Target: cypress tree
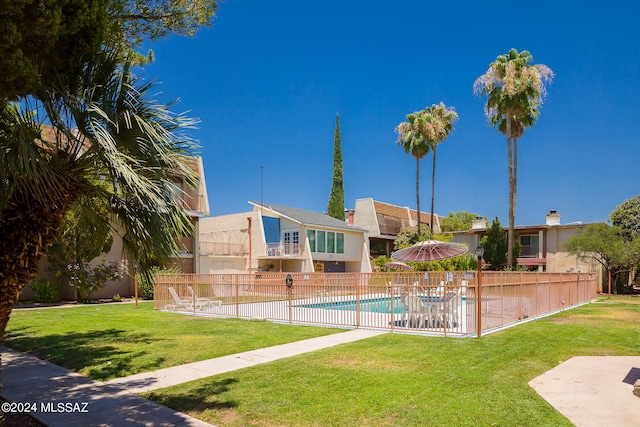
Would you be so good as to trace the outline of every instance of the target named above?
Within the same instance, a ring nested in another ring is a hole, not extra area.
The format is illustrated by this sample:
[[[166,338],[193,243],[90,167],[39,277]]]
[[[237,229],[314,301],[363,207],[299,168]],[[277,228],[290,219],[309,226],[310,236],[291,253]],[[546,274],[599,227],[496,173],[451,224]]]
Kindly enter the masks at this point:
[[[339,121],[339,114],[336,112],[336,120],[334,138],[334,154],[333,177],[332,188],[327,207],[328,213],[330,216],[338,219],[345,220],[344,197],[344,188],[342,163],[341,143]]]

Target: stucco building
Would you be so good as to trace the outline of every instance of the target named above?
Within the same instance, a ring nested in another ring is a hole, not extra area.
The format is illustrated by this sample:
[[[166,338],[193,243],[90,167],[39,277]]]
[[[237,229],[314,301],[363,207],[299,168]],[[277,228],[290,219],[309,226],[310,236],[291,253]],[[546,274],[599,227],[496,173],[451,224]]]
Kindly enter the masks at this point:
[[[368,247],[365,234],[366,230],[322,213],[272,204],[249,202],[254,208],[249,212],[205,218],[200,222],[200,273],[243,273],[263,271],[302,272],[371,272]]]

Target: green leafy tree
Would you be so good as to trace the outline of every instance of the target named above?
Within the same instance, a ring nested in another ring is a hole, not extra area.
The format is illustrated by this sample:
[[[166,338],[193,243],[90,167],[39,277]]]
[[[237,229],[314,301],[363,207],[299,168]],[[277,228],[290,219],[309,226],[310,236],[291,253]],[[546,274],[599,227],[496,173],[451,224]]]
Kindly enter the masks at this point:
[[[448,216],[442,220],[441,225],[441,232],[465,231],[472,228],[473,222],[479,215],[463,211],[457,212],[450,212]]]
[[[107,280],[121,279],[126,265],[122,263],[109,263],[103,262],[96,265],[91,264],[92,260],[109,252],[112,246],[113,238],[111,227],[108,221],[109,215],[108,207],[104,200],[92,198],[88,196],[82,196],[68,211],[62,223],[61,230],[48,252],[47,258],[50,265],[49,269],[54,272],[56,277],[63,278],[76,290],[78,301],[85,302],[89,300],[92,293],[104,287]]]
[[[617,227],[608,225],[603,223],[589,224],[575,234],[565,242],[564,247],[570,254],[585,260],[592,260],[602,265],[605,271],[610,268],[614,276],[624,269],[626,265],[630,262],[636,247],[625,242],[623,230]],[[612,288],[616,293],[616,286]]]
[[[171,34],[192,35],[199,27],[210,24],[216,10],[217,2],[210,0],[161,0],[150,2],[143,2],[132,0],[0,0],[0,100],[14,100],[22,97],[41,93],[43,85],[48,87],[52,85],[66,87],[78,83],[76,77],[81,74],[87,60],[104,46],[117,46],[121,49],[130,50],[138,47],[144,39],[157,39]]]
[[[426,240],[431,237],[429,226],[426,224],[421,224],[421,232],[418,238],[417,226],[410,226],[404,227],[398,232],[394,241],[394,249],[397,250],[405,248],[410,246],[414,244],[418,241]]]
[[[523,136],[525,128],[532,127],[538,118],[543,100],[546,94],[546,83],[551,82],[554,75],[551,69],[542,64],[531,65],[532,55],[526,50],[519,52],[512,48],[507,54],[498,56],[495,61],[490,64],[487,72],[478,78],[474,84],[474,92],[479,95],[487,95],[487,101],[485,108],[485,112],[492,126],[496,126],[499,132],[505,135],[507,139],[509,195],[509,215],[507,265],[513,265],[515,244],[515,222],[517,175],[517,141]]]
[[[612,225],[619,228],[624,236],[625,240],[630,241],[640,236],[640,194],[630,199],[626,200],[615,208],[610,214],[609,219]]]
[[[417,221],[416,232],[422,232],[421,221],[420,199],[419,186],[419,163],[421,159],[425,157],[429,150],[429,146],[424,134],[419,130],[425,126],[426,118],[423,112],[415,112],[410,114],[406,115],[407,121],[401,123],[394,129],[398,136],[396,142],[405,152],[415,158],[416,162],[416,201]],[[420,236],[416,234],[413,240],[414,243],[419,240]]]
[[[26,105],[38,115],[28,115],[6,108],[0,111],[0,331],[3,335],[13,306],[24,286],[36,277],[39,261],[59,234],[64,217],[75,202],[84,196],[105,200],[115,226],[123,231],[124,248],[130,258],[138,261],[143,272],[149,271],[154,257],[161,262],[179,251],[175,238],[193,233],[193,226],[174,195],[173,184],[180,181],[195,189],[197,177],[187,165],[185,155],[192,153],[196,143],[186,134],[196,121],[171,111],[171,106],[151,98],[150,92],[155,85],[139,82],[131,72],[132,65],[120,51],[106,50],[92,56],[77,79],[81,81],[76,92],[51,89]]]
[[[336,113],[334,139],[334,151],[333,155],[334,159],[333,168],[333,176],[331,192],[327,208],[329,216],[342,220],[345,220],[344,198],[344,187],[342,161],[341,143],[339,119],[338,113]]]
[[[484,260],[490,264],[492,269],[497,270],[505,268],[508,264],[507,254],[508,242],[507,236],[497,216],[492,222],[490,227],[488,229],[486,235],[482,237],[480,243],[484,250]]]
[[[433,235],[435,192],[435,183],[436,161],[437,146],[450,135],[453,130],[453,124],[458,119],[458,115],[453,108],[446,107],[443,102],[428,107],[424,110],[427,118],[423,132],[425,132],[426,139],[432,153],[433,160],[432,171],[432,176],[430,222],[430,230]]]

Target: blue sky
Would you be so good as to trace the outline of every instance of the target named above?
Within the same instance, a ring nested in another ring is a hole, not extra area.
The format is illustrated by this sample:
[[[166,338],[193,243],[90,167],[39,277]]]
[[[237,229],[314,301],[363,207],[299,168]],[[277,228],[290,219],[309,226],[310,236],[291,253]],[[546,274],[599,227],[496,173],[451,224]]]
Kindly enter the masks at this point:
[[[409,113],[441,101],[455,108],[460,117],[451,136],[438,147],[434,211],[442,216],[454,211],[468,211],[508,223],[507,141],[484,118],[484,99],[473,95],[473,83],[497,56],[513,48],[531,51],[535,63],[547,64],[555,73],[538,121],[519,141],[519,156],[516,225],[543,224],[545,213],[554,208],[562,215],[561,223],[605,221],[617,204],[640,193],[640,29],[637,18],[640,6],[624,1],[549,2],[479,1],[438,2],[422,1],[289,1],[227,0],[220,5],[213,27],[203,29],[195,37],[174,37],[149,45],[157,61],[145,67],[143,77],[163,82],[160,88],[167,99],[180,99],[177,109],[200,119],[200,128],[192,133],[201,143],[212,216],[250,210],[249,199],[325,212],[331,188],[335,113],[340,114],[346,208],[353,208],[357,198],[369,198],[415,209],[415,160],[396,145],[394,129]],[[431,156],[421,161],[421,209],[427,212],[431,197]]]

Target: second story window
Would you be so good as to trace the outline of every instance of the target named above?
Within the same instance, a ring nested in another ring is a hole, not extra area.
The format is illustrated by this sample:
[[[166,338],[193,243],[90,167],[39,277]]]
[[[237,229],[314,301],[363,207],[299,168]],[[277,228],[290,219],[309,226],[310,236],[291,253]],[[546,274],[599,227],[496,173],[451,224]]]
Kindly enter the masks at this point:
[[[521,252],[520,256],[525,257],[537,257],[539,252],[539,235],[520,235]]]

